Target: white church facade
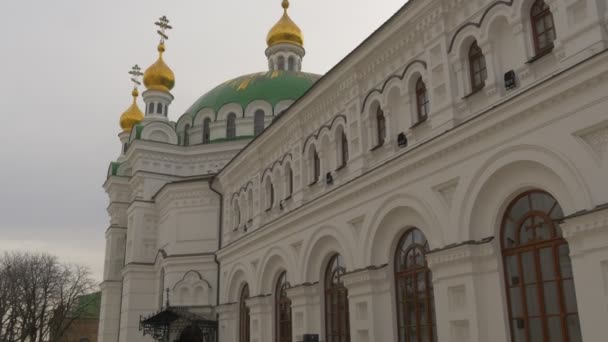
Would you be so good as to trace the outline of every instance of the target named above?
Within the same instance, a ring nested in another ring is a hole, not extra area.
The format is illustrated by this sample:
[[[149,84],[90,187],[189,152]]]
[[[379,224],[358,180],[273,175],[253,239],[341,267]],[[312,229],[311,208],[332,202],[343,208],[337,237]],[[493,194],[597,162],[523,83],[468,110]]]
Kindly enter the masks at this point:
[[[268,70],[227,81],[205,94],[175,122],[168,119],[175,76],[164,61],[167,21],[162,17],[158,60],[144,73],[143,112],[137,106],[138,91],[134,88],[132,106],[121,116],[121,155],[109,167],[105,188],[110,198],[99,342],[175,341],[266,342],[324,341],[329,342],[538,342],[605,342],[608,313],[608,8],[607,0],[412,0],[324,76],[303,72],[304,44],[302,33],[288,15],[289,1],[283,0],[284,15],[267,36]]]

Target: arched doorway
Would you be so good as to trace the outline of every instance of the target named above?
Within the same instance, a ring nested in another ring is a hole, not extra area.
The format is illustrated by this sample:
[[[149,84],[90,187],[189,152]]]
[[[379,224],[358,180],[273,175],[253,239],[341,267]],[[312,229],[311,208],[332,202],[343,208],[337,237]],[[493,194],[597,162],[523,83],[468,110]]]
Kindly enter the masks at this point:
[[[181,342],[207,342],[204,338],[203,334],[201,330],[201,329],[194,325],[190,325],[183,330],[178,341]]]

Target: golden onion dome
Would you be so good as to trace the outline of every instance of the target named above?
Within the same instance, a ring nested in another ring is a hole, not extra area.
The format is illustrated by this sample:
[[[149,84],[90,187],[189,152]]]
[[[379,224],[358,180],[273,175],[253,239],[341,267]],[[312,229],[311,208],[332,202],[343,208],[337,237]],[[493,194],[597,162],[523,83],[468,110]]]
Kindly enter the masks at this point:
[[[268,47],[278,44],[283,43],[289,43],[294,44],[299,46],[303,46],[303,37],[302,33],[300,29],[293,21],[288,15],[287,10],[289,7],[289,0],[282,0],[282,6],[284,10],[283,16],[281,18],[273,27],[269,32],[267,36],[267,41]]]
[[[120,120],[120,126],[123,130],[123,132],[131,132],[132,128],[137,124],[141,122],[145,118],[143,113],[138,106],[136,101],[139,93],[136,87],[132,90],[133,102],[129,108],[121,115]]]
[[[167,65],[163,60],[162,56],[165,51],[165,45],[161,42],[158,46],[159,57],[156,62],[147,69],[144,74],[144,84],[148,90],[156,90],[165,92],[169,92],[174,87],[175,83],[175,77],[173,72]]]

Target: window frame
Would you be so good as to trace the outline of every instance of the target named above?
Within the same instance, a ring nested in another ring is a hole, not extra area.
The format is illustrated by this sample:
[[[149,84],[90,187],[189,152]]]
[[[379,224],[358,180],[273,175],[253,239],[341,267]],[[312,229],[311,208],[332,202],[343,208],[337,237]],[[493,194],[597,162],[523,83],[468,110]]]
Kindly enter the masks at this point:
[[[203,120],[202,137],[202,144],[209,144],[211,140],[211,129],[210,131],[211,120],[210,118],[206,118]]]
[[[343,129],[340,136],[340,155],[341,163],[337,170],[339,170],[345,167],[346,167],[350,157],[349,152],[348,139]]]
[[[250,298],[249,287],[247,283],[242,287],[239,302],[239,342],[250,342],[250,334],[251,330],[250,319],[250,310],[245,301]]]
[[[434,294],[434,290],[432,282],[432,274],[426,260],[426,255],[430,250],[428,241],[423,233],[417,228],[410,228],[401,236],[394,254],[395,301],[397,314],[397,333],[399,342],[406,342],[411,341],[405,336],[412,336],[405,334],[410,334],[411,329],[415,327],[416,335],[413,339],[419,341],[437,342],[437,324],[435,311]],[[408,322],[406,317],[411,316],[407,309],[408,298],[406,297],[407,291],[399,292],[407,285],[408,281],[412,282],[417,289],[413,292],[413,301],[415,309],[413,315],[415,318],[415,322]],[[419,265],[415,263],[412,267],[402,263],[402,258],[406,259],[411,252],[418,252],[418,256],[422,258],[423,263]],[[419,283],[419,277],[423,277],[424,287],[424,298],[420,299],[420,293],[418,289]],[[426,308],[426,315],[421,314],[419,310],[421,300]],[[421,323],[423,318],[425,318],[425,323]],[[420,339],[425,335],[427,339]],[[401,332],[405,329],[406,333]]]
[[[416,125],[426,121],[428,117],[430,110],[430,104],[428,95],[428,91],[424,82],[424,81],[421,75],[416,82],[415,86],[416,108],[417,120]]]
[[[348,290],[344,285],[342,278],[346,271],[342,261],[342,255],[336,254],[330,258],[325,271],[324,286],[325,310],[325,342],[350,342],[350,328],[349,313]],[[338,330],[332,330],[336,321],[338,324]],[[335,315],[339,317],[333,322],[332,317]],[[344,322],[344,327],[339,324]],[[337,282],[332,281],[337,278]]]
[[[321,175],[321,164],[320,157],[317,150],[315,146],[313,146],[311,165],[311,175],[312,177],[310,185],[313,185],[319,182]]]
[[[226,120],[226,139],[229,140],[236,140],[237,135],[236,132],[236,114],[234,113],[229,113]]]
[[[471,88],[471,94],[479,91],[485,87],[485,82],[487,78],[487,66],[485,56],[482,50],[479,46],[477,41],[474,41],[471,45],[468,51],[469,72],[470,76]],[[480,81],[476,83],[476,77],[478,74],[480,77]],[[479,65],[479,70],[476,70],[476,65]]]
[[[515,332],[523,329],[522,340],[530,342],[538,340],[537,336],[531,336],[530,321],[535,319],[540,321],[541,340],[550,341],[549,319],[558,317],[560,326],[562,342],[570,342],[568,316],[576,316],[579,333],[581,329],[576,298],[576,291],[573,276],[564,277],[562,268],[564,259],[560,259],[560,250],[565,251],[566,259],[571,268],[571,262],[568,243],[563,237],[557,223],[563,216],[562,208],[554,197],[543,190],[533,189],[520,194],[511,201],[504,212],[501,224],[500,238],[505,290],[507,303],[510,337],[513,342],[517,341]],[[559,313],[547,313],[548,302],[545,293],[546,284],[554,283],[557,298],[554,298],[553,307],[558,309]],[[534,195],[543,196],[544,199],[551,199],[554,203],[548,211],[534,209],[535,204]],[[544,268],[541,259],[543,251],[550,251],[552,267]],[[537,238],[538,230],[546,225],[551,236],[547,238]],[[518,217],[512,217],[515,210],[521,210],[520,205],[527,200],[526,211]],[[567,304],[567,294],[573,299],[577,311],[568,311]],[[527,234],[532,234],[532,238],[521,244],[522,229],[526,230]],[[524,258],[527,254],[532,257],[532,264],[524,263]],[[572,282],[571,291],[566,291],[564,285],[566,281]],[[520,316],[514,317],[514,303],[520,310]],[[509,270],[509,263],[513,259],[515,269]],[[535,295],[537,300],[528,300],[529,295]],[[554,279],[544,279],[547,275],[553,274]],[[519,301],[512,295],[512,291],[519,296]],[[530,315],[530,308],[539,313]],[[512,239],[507,232],[515,232]],[[523,227],[530,220],[532,225]],[[557,208],[557,214],[552,218],[553,213]],[[541,220],[536,224],[536,218]],[[515,272],[517,277],[512,276]]]
[[[256,110],[254,114],[254,136],[257,136],[256,137],[264,131],[265,127],[265,112],[262,110]]]
[[[556,37],[555,23],[553,15],[550,8],[544,0],[535,0],[530,9],[530,26],[531,24],[533,43],[535,52],[535,56],[541,56],[553,50]],[[544,31],[540,32],[539,33],[537,24],[541,22],[545,25],[547,17],[550,20],[551,26],[548,30],[545,26]],[[541,47],[540,44],[541,36],[548,40],[545,47]],[[550,42],[547,38],[550,36],[552,32],[552,38]],[[539,11],[536,14],[535,11]]]
[[[387,135],[386,118],[384,111],[381,106],[377,107],[375,121],[376,119],[376,133],[377,147],[383,146],[385,144]]]
[[[287,274],[284,270],[279,276],[275,288],[275,319],[276,341],[279,342],[292,342],[293,332],[291,301],[285,292],[290,286],[287,280]],[[289,331],[286,336],[282,335],[287,331]]]

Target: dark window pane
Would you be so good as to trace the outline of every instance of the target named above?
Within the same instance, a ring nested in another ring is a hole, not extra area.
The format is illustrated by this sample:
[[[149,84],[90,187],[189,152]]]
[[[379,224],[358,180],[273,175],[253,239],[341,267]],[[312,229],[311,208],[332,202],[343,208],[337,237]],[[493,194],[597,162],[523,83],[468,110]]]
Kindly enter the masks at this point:
[[[516,319],[512,321],[512,330],[511,328],[513,341],[518,342],[526,342],[526,337],[525,323],[523,319]]]
[[[553,247],[549,247],[541,249],[540,254],[540,259],[542,274],[542,280],[551,280],[555,279],[555,271],[554,258]]]
[[[526,284],[534,283],[537,281],[536,276],[536,270],[533,252],[527,252],[521,254],[522,269],[524,274],[523,275]]]
[[[580,325],[578,315],[568,315],[567,318],[567,323],[569,339],[569,342],[583,342],[580,329]]]
[[[530,340],[535,342],[538,341],[543,341],[543,338],[542,323],[540,318],[532,318],[529,320],[530,326],[530,330],[529,328],[530,336]]]
[[[577,304],[575,294],[574,283],[572,279],[568,279],[563,281],[563,288],[567,312],[570,313],[577,312]]]
[[[551,342],[562,342],[563,340],[563,334],[561,324],[561,317],[557,316],[553,316],[555,317],[550,317],[548,318],[548,322],[549,340]]]
[[[544,293],[545,308],[546,314],[560,314],[559,300],[557,286],[556,282],[546,282],[543,289]]]
[[[572,269],[571,260],[569,256],[569,250],[568,245],[563,245],[559,246],[558,250],[559,252],[559,258],[561,277],[564,278],[570,278],[573,276],[572,273]]]
[[[509,290],[511,305],[511,313],[513,317],[522,317],[523,315],[522,302],[521,292],[521,288],[517,287],[516,287],[509,289]]]
[[[528,313],[529,316],[536,316],[540,315],[539,305],[538,290],[536,285],[530,285],[526,286],[526,298]]]

